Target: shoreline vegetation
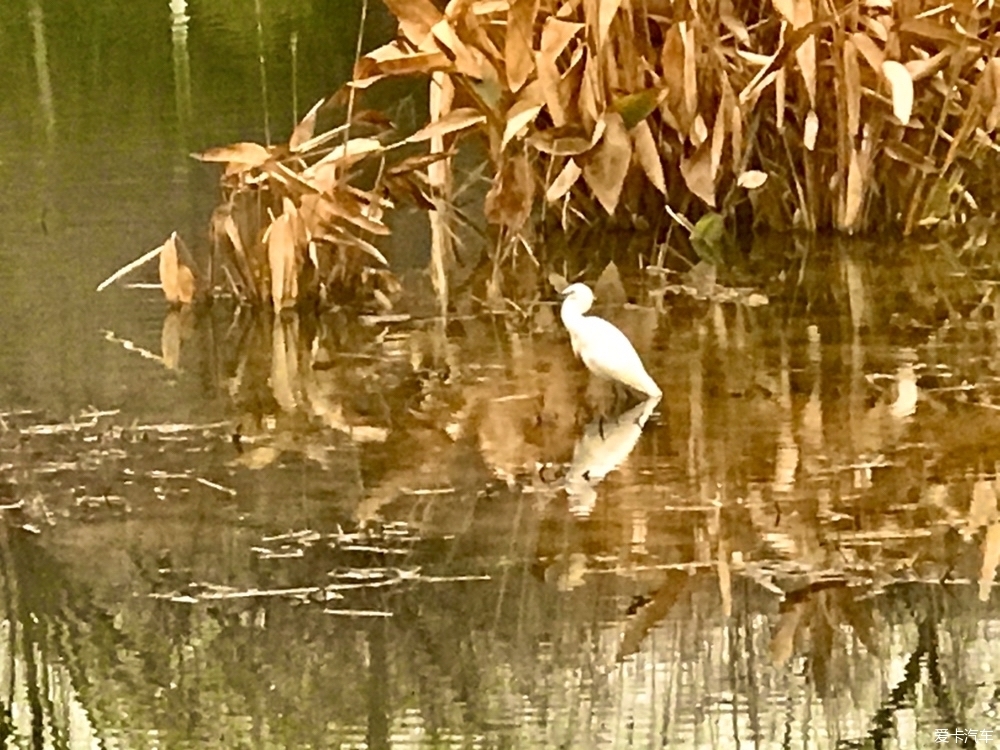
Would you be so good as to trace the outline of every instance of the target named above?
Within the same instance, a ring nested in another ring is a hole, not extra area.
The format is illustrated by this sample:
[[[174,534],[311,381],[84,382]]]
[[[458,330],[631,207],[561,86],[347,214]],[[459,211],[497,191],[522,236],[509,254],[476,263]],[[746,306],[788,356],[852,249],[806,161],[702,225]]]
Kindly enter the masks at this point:
[[[456,224],[465,220],[450,199],[457,142],[476,140],[493,180],[481,207],[493,230],[482,255],[485,299],[504,297],[504,272],[519,260],[545,268],[543,235],[605,225],[650,228],[671,252],[717,262],[733,237],[759,231],[905,235],[960,224],[992,203],[1000,115],[1000,28],[986,5],[777,0],[767,6],[730,0],[686,4],[649,0],[451,0],[443,10],[428,0],[383,0],[399,22],[396,39],[357,58],[352,80],[334,96],[311,107],[284,144],[236,143],[207,150],[194,158],[223,165],[222,200],[211,218],[209,260],[199,266],[174,235],[159,249],[161,284],[171,304],[223,292],[250,304],[284,307],[359,303],[390,311],[400,287],[377,243],[389,232],[384,215],[402,203],[415,204],[431,216],[430,274],[442,314],[448,310],[448,288],[455,262]],[[366,90],[384,79],[403,76],[429,79],[429,125],[401,137],[382,113],[360,107]],[[663,267],[665,253],[647,250],[635,265]],[[342,124],[323,131],[317,123],[335,119]],[[136,266],[130,263],[100,288]]]

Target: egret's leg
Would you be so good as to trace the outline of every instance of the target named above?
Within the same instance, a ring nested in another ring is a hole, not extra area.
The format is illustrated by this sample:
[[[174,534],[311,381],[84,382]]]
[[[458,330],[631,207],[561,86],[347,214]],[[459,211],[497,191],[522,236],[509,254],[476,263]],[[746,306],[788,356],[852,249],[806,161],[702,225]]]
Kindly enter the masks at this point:
[[[616,417],[626,410],[629,402],[630,394],[627,388],[618,382],[613,382],[613,393],[612,412]]]

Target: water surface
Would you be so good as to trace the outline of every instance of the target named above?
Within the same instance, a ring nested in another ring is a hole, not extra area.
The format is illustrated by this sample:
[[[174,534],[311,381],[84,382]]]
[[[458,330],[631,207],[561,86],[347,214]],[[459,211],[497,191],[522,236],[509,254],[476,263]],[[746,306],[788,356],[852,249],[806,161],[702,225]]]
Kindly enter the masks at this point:
[[[1000,730],[995,576],[1000,548],[997,472],[998,334],[990,242],[906,248],[887,256],[862,245],[762,243],[724,281],[753,289],[707,296],[670,274],[597,287],[602,300],[629,299],[599,310],[630,334],[666,397],[622,414],[573,357],[540,271],[525,284],[537,294],[507,313],[395,320],[340,311],[320,317],[256,314],[226,306],[169,312],[155,291],[93,288],[110,272],[178,230],[197,245],[215,198],[214,175],[187,152],[241,138],[285,137],[291,126],[291,38],[297,36],[299,110],[339,85],[351,65],[359,7],[326,2],[284,4],[261,0],[261,25],[248,7],[192,2],[185,8],[15,2],[0,7],[7,97],[0,97],[0,413],[0,556],[4,587],[0,631],[0,735],[12,747],[334,747],[771,748],[923,747]],[[257,54],[266,59],[267,121]],[[373,5],[373,35],[390,29]]]

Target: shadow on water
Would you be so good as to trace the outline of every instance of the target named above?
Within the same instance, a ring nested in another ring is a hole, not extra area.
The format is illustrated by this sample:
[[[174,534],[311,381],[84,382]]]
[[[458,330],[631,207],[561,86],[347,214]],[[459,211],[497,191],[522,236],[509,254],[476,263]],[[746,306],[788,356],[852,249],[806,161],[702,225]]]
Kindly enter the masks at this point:
[[[215,307],[167,315],[160,328],[108,334],[102,347],[148,367],[150,382],[194,383],[218,409],[203,419],[147,422],[110,410],[55,420],[13,409],[3,413],[0,453],[4,635],[0,671],[5,737],[55,748],[97,741],[144,747],[152,736],[165,746],[428,747],[440,745],[570,747],[888,747],[932,744],[938,731],[993,732],[999,703],[995,578],[1000,556],[996,423],[998,337],[991,283],[940,261],[877,267],[860,247],[841,246],[795,259],[769,283],[770,305],[702,296],[668,278],[641,291],[638,304],[601,311],[631,335],[665,397],[608,414],[609,390],[586,378],[546,298],[516,314],[423,320],[400,316],[259,316]]]

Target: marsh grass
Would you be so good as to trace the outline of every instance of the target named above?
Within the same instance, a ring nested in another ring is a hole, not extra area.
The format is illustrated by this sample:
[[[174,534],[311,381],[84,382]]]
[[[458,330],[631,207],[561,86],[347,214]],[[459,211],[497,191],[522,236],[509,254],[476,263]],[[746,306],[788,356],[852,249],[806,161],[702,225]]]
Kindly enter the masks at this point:
[[[357,58],[352,81],[336,100],[349,100],[347,124],[317,133],[317,117],[332,105],[320,102],[307,113],[284,144],[235,143],[194,155],[223,166],[222,200],[211,221],[213,253],[206,290],[221,285],[243,300],[283,308],[309,302],[363,301],[387,312],[398,287],[377,244],[388,233],[384,214],[405,199],[433,213],[432,279],[444,311],[454,255],[454,232],[448,228],[451,162],[457,137],[474,134],[484,145],[493,180],[484,200],[484,217],[498,228],[486,298],[503,298],[504,271],[523,259],[538,266],[537,227],[571,231],[603,224],[691,228],[711,214],[728,233],[754,228],[865,233],[893,230],[905,234],[976,215],[991,196],[1000,110],[1000,32],[988,4],[951,4],[777,0],[767,7],[748,2],[674,3],[661,0],[453,0],[442,10],[429,0],[384,0],[399,22],[396,39]],[[354,110],[364,91],[384,78],[420,76],[430,80],[430,124],[410,137],[399,138],[379,113]]]
[[[744,206],[750,222],[774,228],[835,229],[852,232],[892,226],[907,232],[978,207],[967,185],[995,149],[994,134],[1000,118],[1000,35],[987,5],[780,0],[765,8],[749,2],[671,3],[654,0],[452,2],[441,12],[428,1],[386,0],[400,22],[398,39],[364,57],[355,70],[355,85],[365,85],[386,75],[444,73],[454,82],[457,103],[480,110],[497,178],[486,207],[490,218],[516,231],[524,225],[536,201],[557,205],[564,224],[592,219],[596,214],[646,210],[653,192],[682,212],[719,211],[728,218]]]

